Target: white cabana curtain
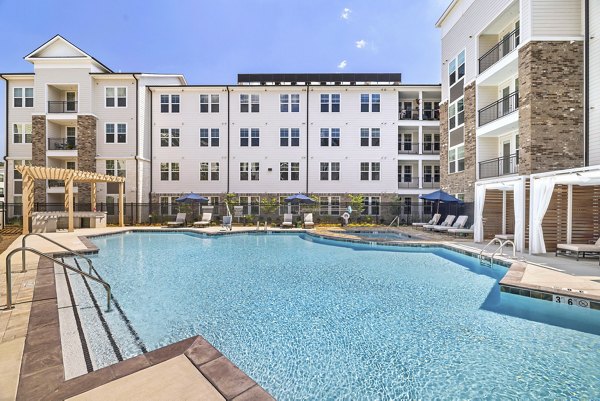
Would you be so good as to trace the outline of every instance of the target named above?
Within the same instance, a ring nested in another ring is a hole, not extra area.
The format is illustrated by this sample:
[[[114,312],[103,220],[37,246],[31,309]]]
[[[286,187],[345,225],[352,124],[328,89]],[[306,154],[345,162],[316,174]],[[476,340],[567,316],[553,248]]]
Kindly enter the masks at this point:
[[[486,190],[485,186],[481,185],[477,185],[475,188],[475,199],[474,222],[474,242],[483,242],[484,238],[483,221],[483,211],[484,207]]]
[[[525,237],[524,233],[525,221],[525,208],[524,204],[525,188],[524,182],[525,181],[521,180],[517,183],[515,183],[513,196],[514,198],[514,217],[515,221],[514,226],[514,237],[515,247],[517,251],[522,252],[525,247]]]
[[[545,253],[546,251],[542,226],[542,222],[552,197],[555,183],[555,177],[545,177],[533,180],[532,179],[531,198],[531,223],[530,232],[530,254]]]

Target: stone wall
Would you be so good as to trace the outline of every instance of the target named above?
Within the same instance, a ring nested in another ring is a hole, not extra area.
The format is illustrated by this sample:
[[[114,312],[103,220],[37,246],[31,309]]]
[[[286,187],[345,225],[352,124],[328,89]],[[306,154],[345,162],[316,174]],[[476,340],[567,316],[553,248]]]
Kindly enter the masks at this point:
[[[520,137],[519,174],[529,174],[584,166],[583,83],[583,43],[579,41],[562,41],[560,42],[530,42],[519,50],[519,131]]]
[[[465,87],[464,96],[464,125],[465,167],[464,171],[448,174],[448,145],[449,141],[448,124],[448,103],[440,104],[440,169],[441,189],[451,194],[463,193],[466,202],[472,202],[474,199],[474,184],[476,180],[476,113],[475,90],[475,84],[474,82]]]
[[[96,172],[96,152],[97,130],[97,118],[89,115],[79,115],[77,119],[77,151],[78,155],[77,164],[77,169],[84,171]],[[89,204],[91,200],[91,185],[88,183],[77,183],[78,189],[78,203],[83,204]]]
[[[46,119],[45,115],[32,115],[32,166],[46,166],[46,145],[47,141],[46,136]],[[46,182],[43,180],[35,180],[34,185],[34,203],[46,203]]]

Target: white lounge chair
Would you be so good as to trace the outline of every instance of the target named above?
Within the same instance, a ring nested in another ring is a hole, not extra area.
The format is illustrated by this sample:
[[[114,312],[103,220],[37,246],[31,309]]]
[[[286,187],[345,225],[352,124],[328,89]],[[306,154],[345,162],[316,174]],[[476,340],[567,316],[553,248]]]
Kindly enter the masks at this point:
[[[589,255],[600,255],[600,238],[593,244],[557,244],[557,248],[555,254],[557,256],[562,253],[564,255],[568,254],[575,255],[577,262],[581,256],[585,258],[586,254]]]
[[[282,228],[292,228],[293,226],[293,215],[291,214],[284,214],[284,220],[281,225]]]
[[[418,222],[412,223],[412,226],[418,227],[422,227],[426,225],[436,225],[441,217],[441,214],[434,214],[433,218],[428,222]]]
[[[460,215],[456,220],[452,226],[446,226],[438,227],[434,228],[435,231],[440,232],[447,232],[448,230],[452,228],[457,229],[463,229],[468,220],[468,216],[464,215]]]
[[[227,215],[222,217],[222,227],[224,230],[228,230],[231,231],[232,229],[232,221],[233,217],[231,215]]]
[[[455,238],[458,235],[462,235],[466,236],[475,234],[474,233],[474,224],[469,227],[471,228],[449,228],[448,231],[449,234],[454,234]]]
[[[444,227],[450,227],[454,221],[455,219],[455,215],[448,215],[444,221],[441,224],[437,225],[431,225],[427,224],[422,227],[426,230],[434,230],[435,228]]]
[[[313,214],[311,213],[306,213],[304,217],[304,228],[314,228]]]
[[[194,227],[205,227],[210,225],[212,217],[212,213],[203,213],[202,218],[201,220],[193,223]]]
[[[167,226],[171,227],[184,226],[186,223],[186,213],[178,213],[176,217],[176,220],[172,222],[167,222]]]

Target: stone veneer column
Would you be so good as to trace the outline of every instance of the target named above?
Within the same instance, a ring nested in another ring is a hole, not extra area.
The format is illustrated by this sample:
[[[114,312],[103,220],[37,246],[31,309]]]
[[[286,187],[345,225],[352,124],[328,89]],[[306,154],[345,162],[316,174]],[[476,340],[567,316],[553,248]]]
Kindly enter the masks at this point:
[[[580,167],[584,165],[583,86],[583,43],[579,41],[567,41],[553,42],[535,41],[527,44],[519,50],[519,139],[520,143],[519,174],[529,174],[562,169]]]
[[[77,165],[78,169],[84,171],[96,172],[96,152],[97,130],[97,118],[89,115],[79,115],[77,119],[77,150],[78,154]],[[78,203],[82,206],[88,207],[91,200],[91,185],[87,183],[77,183],[78,191]]]
[[[47,144],[46,135],[46,119],[45,115],[32,115],[32,165],[46,167],[46,142]],[[46,203],[46,182],[42,180],[34,180],[34,203]]]
[[[447,102],[440,106],[440,171],[441,189],[451,194],[464,193],[466,202],[474,202],[474,184],[476,180],[476,171],[477,167],[476,158],[476,114],[475,91],[475,84],[474,82],[465,87],[464,94],[464,141],[465,157],[464,159],[465,167],[464,171],[450,174],[448,172],[448,155],[449,143],[448,120],[448,106]]]

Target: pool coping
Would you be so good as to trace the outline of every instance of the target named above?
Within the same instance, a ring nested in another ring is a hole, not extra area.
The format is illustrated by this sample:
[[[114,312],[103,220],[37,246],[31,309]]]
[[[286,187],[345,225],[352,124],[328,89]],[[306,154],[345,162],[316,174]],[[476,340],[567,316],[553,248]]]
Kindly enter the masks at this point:
[[[194,336],[183,340],[68,380],[64,379],[64,365],[59,324],[57,295],[53,261],[39,258],[28,328],[23,353],[16,396],[16,400],[63,400],[80,394],[108,383],[179,356],[184,355],[226,400],[274,400],[268,393],[200,335]],[[88,249],[80,252],[84,254],[98,253],[99,249],[86,237],[78,237]],[[65,255],[65,253],[57,252],[52,255]]]

